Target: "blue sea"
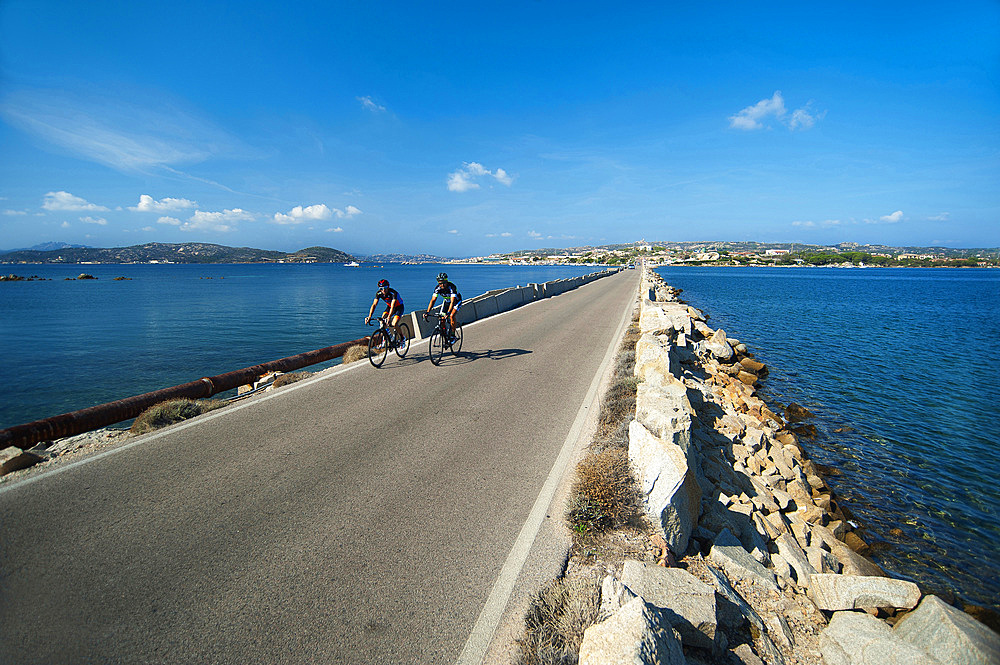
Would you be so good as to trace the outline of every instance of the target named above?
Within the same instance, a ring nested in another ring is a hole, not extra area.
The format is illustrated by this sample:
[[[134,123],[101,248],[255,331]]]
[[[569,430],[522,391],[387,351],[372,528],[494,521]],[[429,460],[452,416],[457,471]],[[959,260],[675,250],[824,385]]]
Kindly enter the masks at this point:
[[[0,282],[0,384],[5,392],[0,402],[0,429],[364,337],[372,330],[364,324],[379,279],[385,278],[401,293],[407,311],[426,308],[438,273],[445,270],[466,299],[493,289],[536,283],[598,271],[596,267],[477,265],[400,265],[348,267],[338,264],[238,264],[234,265],[140,264],[132,265],[0,265],[4,274],[42,277],[53,281]],[[82,273],[92,274],[97,280],[71,280]],[[313,371],[340,361],[307,367]]]
[[[861,535],[874,546],[873,559],[892,574],[918,582],[925,591],[953,593],[962,601],[1000,610],[1000,412],[998,408],[1000,364],[1000,269],[888,269],[667,267],[657,270],[670,285],[684,290],[680,297],[710,315],[709,325],[743,341],[770,370],[761,396],[779,407],[795,401],[815,413],[816,438],[802,440],[812,460],[840,471],[826,479],[862,527]]]

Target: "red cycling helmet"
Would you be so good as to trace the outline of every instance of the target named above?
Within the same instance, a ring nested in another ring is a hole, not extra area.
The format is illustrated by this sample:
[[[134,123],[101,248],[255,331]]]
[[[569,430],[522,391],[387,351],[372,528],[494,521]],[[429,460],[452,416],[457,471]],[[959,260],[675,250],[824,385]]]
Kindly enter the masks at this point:
[[[380,279],[378,283],[378,288],[381,289],[389,287],[389,282],[384,279]]]

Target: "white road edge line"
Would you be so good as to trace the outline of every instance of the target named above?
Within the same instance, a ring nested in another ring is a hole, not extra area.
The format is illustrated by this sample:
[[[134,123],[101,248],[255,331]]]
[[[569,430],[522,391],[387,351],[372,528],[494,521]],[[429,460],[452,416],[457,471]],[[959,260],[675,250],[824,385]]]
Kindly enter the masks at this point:
[[[467,641],[455,665],[481,665],[518,579],[559,485],[571,461],[590,409],[597,402],[599,386],[608,366],[613,360],[634,306],[634,297],[629,299],[617,332],[596,374],[553,466],[505,562]]]

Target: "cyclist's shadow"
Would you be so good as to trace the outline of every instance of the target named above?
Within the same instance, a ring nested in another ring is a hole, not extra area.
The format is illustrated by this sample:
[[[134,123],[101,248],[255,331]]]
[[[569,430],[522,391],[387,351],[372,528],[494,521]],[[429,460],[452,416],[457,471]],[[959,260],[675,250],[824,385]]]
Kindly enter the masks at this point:
[[[483,351],[463,351],[453,354],[451,358],[445,357],[441,364],[445,364],[445,360],[451,360],[453,364],[471,362],[478,360],[504,360],[508,358],[520,356],[532,353],[530,350],[520,349],[490,349]]]
[[[441,360],[440,366],[463,364],[480,360],[501,360],[533,353],[527,349],[490,349],[482,351],[461,351],[457,353],[446,352]],[[398,359],[397,363],[401,365],[410,365],[431,360],[425,352],[417,355],[408,355],[402,359]]]

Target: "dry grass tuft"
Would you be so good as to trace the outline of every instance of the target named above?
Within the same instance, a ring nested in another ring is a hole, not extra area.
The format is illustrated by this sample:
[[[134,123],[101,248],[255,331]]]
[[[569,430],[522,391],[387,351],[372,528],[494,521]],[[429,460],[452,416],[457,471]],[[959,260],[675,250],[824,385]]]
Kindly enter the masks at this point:
[[[534,600],[526,615],[526,635],[518,640],[517,665],[576,665],[585,629],[596,622],[600,608],[600,580],[596,576],[587,578],[557,579],[545,587]]]
[[[640,499],[636,483],[629,462],[627,450],[619,447],[587,455],[577,468],[577,479],[573,487],[568,517],[572,527],[580,533],[613,529],[628,525],[639,512]]]
[[[193,400],[185,398],[181,398],[160,403],[148,408],[136,418],[129,432],[135,434],[144,434],[222,407],[228,404],[225,400]]]
[[[303,371],[301,372],[295,372],[283,374],[277,377],[272,383],[272,387],[277,388],[282,386],[291,384],[309,377],[313,374],[307,371]]]
[[[367,358],[368,351],[367,346],[361,345],[356,345],[347,349],[342,358],[342,363],[346,364]]]

